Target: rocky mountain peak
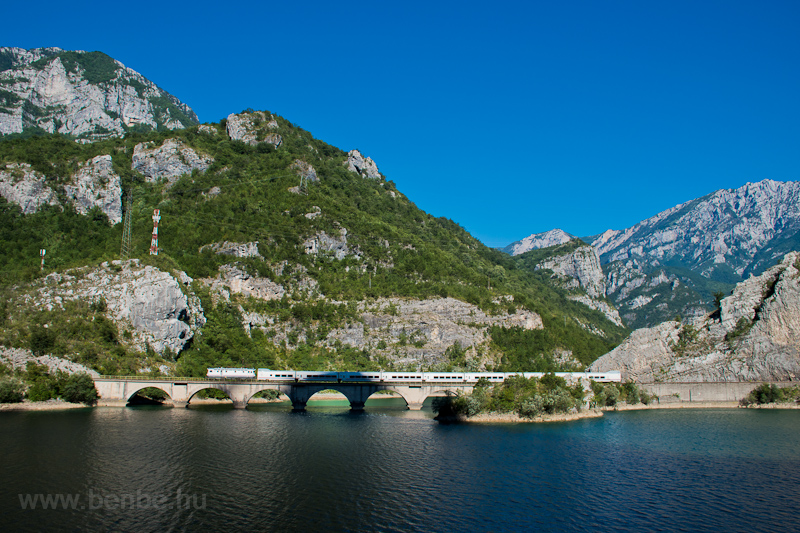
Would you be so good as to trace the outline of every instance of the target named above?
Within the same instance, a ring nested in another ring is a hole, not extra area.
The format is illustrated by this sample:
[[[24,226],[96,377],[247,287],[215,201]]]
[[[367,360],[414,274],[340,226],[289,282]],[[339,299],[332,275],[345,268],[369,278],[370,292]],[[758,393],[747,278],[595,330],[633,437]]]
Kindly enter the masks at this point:
[[[517,241],[505,247],[502,251],[514,256],[533,250],[554,246],[566,243],[576,238],[560,229],[554,229],[549,231],[531,235],[519,241]]]
[[[366,178],[375,179],[380,179],[381,175],[375,162],[369,157],[364,158],[360,152],[354,149],[348,152],[348,158],[345,164],[350,172],[355,172]]]
[[[171,129],[184,128],[199,122],[195,113],[186,105],[135,71],[101,52],[65,51],[58,48],[27,49],[0,47],[0,134],[21,133],[32,130],[70,135],[80,139],[93,140],[123,135],[131,129],[155,130],[160,127]]]

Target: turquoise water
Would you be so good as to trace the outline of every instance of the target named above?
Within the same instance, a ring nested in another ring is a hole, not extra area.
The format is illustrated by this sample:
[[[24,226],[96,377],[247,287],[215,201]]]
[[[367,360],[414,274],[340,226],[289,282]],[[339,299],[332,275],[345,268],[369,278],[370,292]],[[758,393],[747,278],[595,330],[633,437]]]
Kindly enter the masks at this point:
[[[158,407],[102,408],[62,412],[11,412],[0,415],[1,472],[0,519],[6,531],[161,531],[165,530],[348,531],[702,531],[800,531],[797,510],[800,506],[800,411],[746,410],[662,410],[610,413],[603,418],[547,424],[439,425],[429,412],[410,412],[370,404],[364,414],[352,414],[344,407],[315,405],[304,414],[291,414],[285,404],[258,405],[242,412],[223,406],[176,409]],[[20,495],[73,495],[69,508],[37,509],[22,509]]]

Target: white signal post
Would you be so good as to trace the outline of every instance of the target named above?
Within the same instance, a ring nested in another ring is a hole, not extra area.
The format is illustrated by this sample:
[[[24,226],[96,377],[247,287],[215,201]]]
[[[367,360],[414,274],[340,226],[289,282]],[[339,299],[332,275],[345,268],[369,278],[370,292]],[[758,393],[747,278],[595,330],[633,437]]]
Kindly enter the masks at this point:
[[[158,226],[160,219],[160,209],[154,209],[154,213],[152,217],[154,225],[151,242],[150,255],[158,255]]]
[[[46,250],[44,249],[40,249],[41,263],[40,270],[42,270],[44,269],[45,259]]]

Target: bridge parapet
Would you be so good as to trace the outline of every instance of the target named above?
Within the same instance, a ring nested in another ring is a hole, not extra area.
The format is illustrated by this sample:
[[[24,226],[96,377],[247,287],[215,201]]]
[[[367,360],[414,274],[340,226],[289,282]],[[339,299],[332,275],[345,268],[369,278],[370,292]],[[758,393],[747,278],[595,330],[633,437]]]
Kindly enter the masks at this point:
[[[241,409],[246,408],[253,396],[264,390],[277,390],[289,397],[295,410],[303,411],[312,396],[324,390],[335,390],[343,394],[349,400],[352,410],[363,410],[366,402],[372,395],[381,390],[391,391],[402,397],[410,410],[420,410],[426,398],[440,392],[451,394],[459,391],[472,392],[473,384],[415,384],[367,382],[359,383],[297,383],[258,381],[230,381],[172,378],[150,378],[112,377],[104,376],[93,380],[102,399],[128,402],[140,390],[150,387],[159,389],[166,393],[176,407],[186,407],[197,393],[205,389],[216,389],[222,391],[232,400],[234,408]]]

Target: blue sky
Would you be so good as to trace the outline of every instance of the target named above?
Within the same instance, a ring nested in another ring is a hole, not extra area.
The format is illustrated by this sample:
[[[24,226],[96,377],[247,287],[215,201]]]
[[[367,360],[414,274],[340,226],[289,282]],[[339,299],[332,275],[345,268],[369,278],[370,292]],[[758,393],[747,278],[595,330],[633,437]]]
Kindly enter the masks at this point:
[[[580,237],[628,227],[673,205],[718,190],[768,178],[783,181],[800,180],[800,1],[567,1],[559,2],[233,2],[85,2],[75,5],[47,1],[6,5],[1,45],[28,48],[44,46],[102,51],[133,68],[190,105],[203,121],[214,122],[247,108],[272,110],[306,129],[316,137],[346,150],[356,148],[376,161],[380,170],[423,210],[456,221],[489,246],[498,246],[557,227]]]

